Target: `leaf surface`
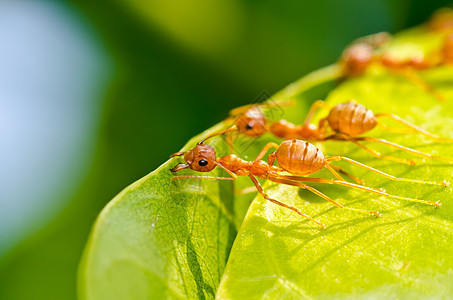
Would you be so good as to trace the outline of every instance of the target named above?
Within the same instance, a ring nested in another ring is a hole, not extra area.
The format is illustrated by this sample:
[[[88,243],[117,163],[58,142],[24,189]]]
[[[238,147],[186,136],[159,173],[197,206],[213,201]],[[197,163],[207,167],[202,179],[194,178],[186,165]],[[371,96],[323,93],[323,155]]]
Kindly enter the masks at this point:
[[[305,190],[267,182],[265,187],[270,196],[293,205],[327,225],[328,229],[321,229],[290,211],[267,202],[260,195],[247,207],[255,194],[236,195],[235,191],[251,186],[247,177],[233,183],[226,181],[191,179],[173,181],[170,170],[181,158],[168,161],[156,170],[124,190],[103,210],[95,225],[80,268],[80,296],[85,299],[128,299],[175,298],[226,299],[379,297],[394,295],[401,297],[440,297],[453,294],[453,288],[447,284],[453,277],[451,257],[452,223],[451,189],[410,183],[392,182],[376,174],[342,162],[335,164],[364,179],[369,186],[383,188],[392,194],[429,200],[441,200],[444,206],[436,210],[430,206],[405,202],[343,187],[317,184],[313,186],[344,205],[381,212],[384,216],[378,219],[342,210]],[[268,107],[269,118],[277,119],[284,118],[300,125],[312,101],[325,97],[330,105],[354,99],[376,112],[394,113],[435,133],[452,137],[453,121],[448,115],[453,105],[452,68],[446,67],[424,72],[422,76],[450,101],[442,103],[404,76],[376,68],[362,77],[345,81],[337,86],[333,80],[337,71],[335,66],[316,71],[273,96],[272,101],[296,100],[297,104],[290,107],[275,105]],[[326,142],[318,145],[326,155],[344,155],[396,176],[432,180],[452,180],[451,166],[443,162],[413,158],[420,164],[410,167],[371,157],[368,153],[347,142]],[[433,142],[422,136],[388,132],[378,128],[368,135],[384,138],[423,151],[441,156],[451,156],[452,144]],[[245,159],[253,159],[268,141],[279,141],[269,135],[256,140],[237,139],[235,152]],[[439,39],[428,38],[415,31],[401,35],[401,41],[417,43],[429,50]],[[182,150],[191,149],[201,138],[229,125],[222,123],[191,140]],[[384,146],[369,144],[375,149],[392,156],[409,157],[407,153]],[[228,147],[220,137],[208,142],[216,148],[218,156],[226,155]],[[387,125],[402,128],[393,121],[381,119]],[[328,111],[321,111],[315,116],[318,121]],[[225,176],[218,169],[208,175]],[[328,173],[321,171],[315,177],[329,177]],[[183,174],[197,175],[192,170]]]
[[[192,179],[173,181],[170,169],[182,161],[181,157],[167,161],[156,170],[125,189],[107,205],[98,218],[86,248],[79,272],[79,295],[85,299],[110,299],[191,298],[210,299],[214,298],[235,236],[254,194],[234,196],[232,183],[224,181]],[[323,96],[332,85],[329,81],[335,73],[335,68],[327,68],[299,82],[297,91],[289,89],[280,93],[286,97],[296,94],[300,97],[312,98],[316,94]],[[256,140],[239,139],[235,150],[246,155],[256,155],[267,141],[268,137]],[[204,137],[229,125],[221,123],[189,141],[183,150],[188,150]],[[220,138],[215,138],[209,142],[216,147],[218,156],[227,154],[227,144]],[[306,111],[308,104],[306,100],[292,107],[292,114]],[[245,180],[241,180],[233,187],[238,190],[251,184]],[[273,112],[275,116],[283,113],[283,109],[275,105]],[[225,176],[215,169],[210,175],[215,176]],[[303,96],[300,90],[312,90]],[[184,174],[194,174],[190,170]]]
[[[397,298],[401,299],[448,298],[453,295],[453,246],[453,205],[451,188],[409,183],[393,182],[374,173],[348,164],[339,162],[334,164],[363,179],[368,186],[385,189],[390,194],[442,202],[443,206],[437,209],[427,205],[388,198],[348,188],[319,184],[313,186],[345,206],[381,212],[383,217],[377,218],[339,209],[308,191],[267,182],[266,187],[269,196],[300,208],[305,213],[327,225],[327,229],[317,229],[315,224],[300,218],[297,214],[268,202],[258,195],[253,202],[235,240],[223,278],[217,293],[218,299],[334,299],[369,298],[378,299]],[[453,67],[443,67],[421,73],[423,78],[448,100],[442,103],[404,76],[379,69],[372,70],[365,76],[344,82],[329,93],[327,101],[331,106],[353,98],[376,113],[393,113],[430,131],[445,137],[453,137],[453,121],[451,114],[453,107]],[[332,142],[317,144],[327,156],[339,155],[346,156],[398,177],[443,181],[453,181],[451,164],[445,162],[421,158],[396,149],[374,143],[365,144],[383,154],[417,160],[418,165],[412,167],[372,157],[369,153],[348,142]],[[422,151],[445,157],[453,157],[453,147],[451,143],[434,142],[419,134],[397,133],[377,128],[365,135],[386,139]],[[433,40],[417,31],[410,31],[401,36],[402,41],[424,41],[423,46],[432,47]],[[380,122],[388,126],[401,129],[401,125],[387,118],[381,118]],[[327,110],[318,113],[318,118],[327,115]],[[315,177],[330,176],[319,171]]]

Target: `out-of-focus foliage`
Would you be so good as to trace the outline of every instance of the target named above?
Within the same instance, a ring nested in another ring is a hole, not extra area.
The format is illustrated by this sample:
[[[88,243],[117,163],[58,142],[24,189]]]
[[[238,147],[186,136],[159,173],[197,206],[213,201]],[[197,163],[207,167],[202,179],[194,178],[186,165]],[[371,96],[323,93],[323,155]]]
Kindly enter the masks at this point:
[[[393,31],[425,19],[434,9],[446,3],[407,1],[352,1],[347,3],[325,2],[276,3],[271,1],[233,2],[224,5],[229,9],[204,9],[177,5],[172,7],[161,1],[150,4],[122,1],[55,1],[82,16],[106,49],[115,65],[113,77],[103,99],[101,127],[96,133],[94,162],[82,162],[89,170],[75,197],[61,213],[50,220],[45,228],[36,230],[35,234],[18,246],[0,261],[0,299],[74,299],[77,265],[91,225],[102,207],[125,186],[153,170],[190,137],[224,118],[230,108],[253,101],[264,90],[273,92],[302,74],[335,60],[344,46],[356,37],[384,30]],[[63,192],[56,199],[65,199],[70,195]],[[212,17],[216,14],[224,14],[222,18]],[[225,24],[232,28],[231,32],[224,28]],[[159,14],[149,12],[154,8]],[[220,22],[211,27],[210,22]]]
[[[0,2],[0,66],[0,135],[2,141],[0,151],[0,258],[36,226],[40,226],[63,207],[79,187],[91,160],[99,121],[101,97],[105,90],[109,66],[108,57],[82,21],[63,7],[52,2],[21,0],[6,0]],[[27,181],[27,188],[23,188],[23,183]],[[64,199],[58,198],[63,194],[67,195]]]

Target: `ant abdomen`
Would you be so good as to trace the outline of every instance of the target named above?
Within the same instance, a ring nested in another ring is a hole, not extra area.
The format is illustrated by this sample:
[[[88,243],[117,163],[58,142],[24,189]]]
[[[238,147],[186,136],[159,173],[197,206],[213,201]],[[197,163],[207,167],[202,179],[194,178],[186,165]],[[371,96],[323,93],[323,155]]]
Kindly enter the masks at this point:
[[[338,132],[346,134],[353,136],[362,134],[369,131],[374,128],[377,124],[377,119],[372,111],[360,104],[350,101],[350,102],[342,104],[337,105],[332,109],[327,117],[323,122],[327,121],[332,130]]]
[[[294,139],[290,140],[286,140],[281,144],[276,152],[276,158],[279,166],[287,172],[297,175],[308,175],[323,169],[327,163],[324,155],[318,148],[311,144],[301,140]]]

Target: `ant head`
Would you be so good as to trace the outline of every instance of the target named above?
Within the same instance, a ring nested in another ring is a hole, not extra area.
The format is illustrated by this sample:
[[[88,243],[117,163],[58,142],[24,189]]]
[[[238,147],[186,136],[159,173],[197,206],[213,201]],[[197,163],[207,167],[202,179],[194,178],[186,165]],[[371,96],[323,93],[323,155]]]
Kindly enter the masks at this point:
[[[365,43],[357,43],[359,44],[354,44],[345,49],[342,55],[341,63],[342,63],[346,75],[353,75],[351,76],[359,75],[365,72],[366,68],[368,67],[371,62],[373,58],[373,48],[369,45]]]
[[[238,133],[246,135],[252,137],[257,137],[263,135],[266,131],[267,133],[266,119],[265,115],[256,107],[253,107],[244,114],[237,119],[235,124],[237,128]]]
[[[186,152],[179,152],[172,155],[171,157],[182,156],[187,164],[180,163],[170,170],[173,172],[176,172],[188,168],[196,171],[203,172],[208,172],[212,170],[216,167],[216,154],[215,150],[212,146],[200,143],[192,149]]]

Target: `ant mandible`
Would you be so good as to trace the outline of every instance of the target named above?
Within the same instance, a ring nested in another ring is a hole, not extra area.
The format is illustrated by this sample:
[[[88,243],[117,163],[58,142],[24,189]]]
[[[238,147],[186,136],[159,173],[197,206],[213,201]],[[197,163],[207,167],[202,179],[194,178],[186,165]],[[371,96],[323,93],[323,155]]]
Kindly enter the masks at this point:
[[[375,142],[399,149],[421,157],[432,159],[440,160],[452,163],[453,159],[446,158],[435,156],[382,139],[373,137],[361,136],[363,134],[371,130],[377,126],[379,117],[387,117],[407,127],[411,130],[423,135],[433,140],[451,142],[453,139],[442,138],[429,132],[424,129],[409,122],[396,115],[389,113],[381,113],[375,114],[364,106],[355,102],[354,100],[334,106],[326,117],[320,120],[319,126],[312,124],[311,120],[316,111],[323,106],[327,106],[324,101],[319,100],[314,103],[310,109],[304,122],[302,125],[295,125],[285,120],[270,122],[257,106],[244,106],[245,112],[237,118],[233,126],[225,130],[213,134],[204,139],[204,141],[214,136],[234,132],[251,137],[256,137],[260,136],[266,132],[270,132],[275,136],[286,139],[293,139],[293,138],[319,142],[328,140],[343,141],[350,141],[378,158],[388,159],[397,162],[411,165],[415,165],[416,161],[401,158],[383,155],[379,152],[365,146],[360,142]],[[227,142],[232,146],[231,133]],[[240,108],[234,111],[239,112]]]
[[[266,179],[277,183],[294,186],[306,189],[330,202],[339,208],[380,217],[379,212],[370,211],[343,206],[323,193],[302,182],[314,182],[340,185],[366,191],[387,197],[431,205],[437,207],[442,204],[438,201],[434,202],[392,195],[382,190],[346,182],[334,169],[330,162],[342,160],[376,173],[391,180],[427,184],[447,186],[450,184],[446,181],[440,182],[401,178],[398,178],[343,156],[336,156],[326,157],[320,150],[310,143],[300,140],[295,139],[285,141],[280,144],[268,143],[262,150],[254,161],[246,161],[231,153],[218,159],[214,148],[201,142],[189,151],[175,153],[170,157],[183,156],[186,163],[178,163],[171,171],[176,172],[187,168],[201,172],[210,172],[217,166],[226,171],[231,177],[194,176],[186,175],[173,177],[172,180],[191,178],[197,178],[227,180],[234,180],[241,176],[247,176],[251,179],[259,193],[267,200],[273,203],[289,209],[323,227],[326,226],[294,207],[269,197],[260,184],[257,178]],[[326,167],[337,179],[316,178],[304,176],[317,172]],[[261,160],[272,146],[277,150],[268,156],[268,163]],[[287,172],[294,175],[285,175],[280,172]],[[278,166],[273,166],[276,159]]]

